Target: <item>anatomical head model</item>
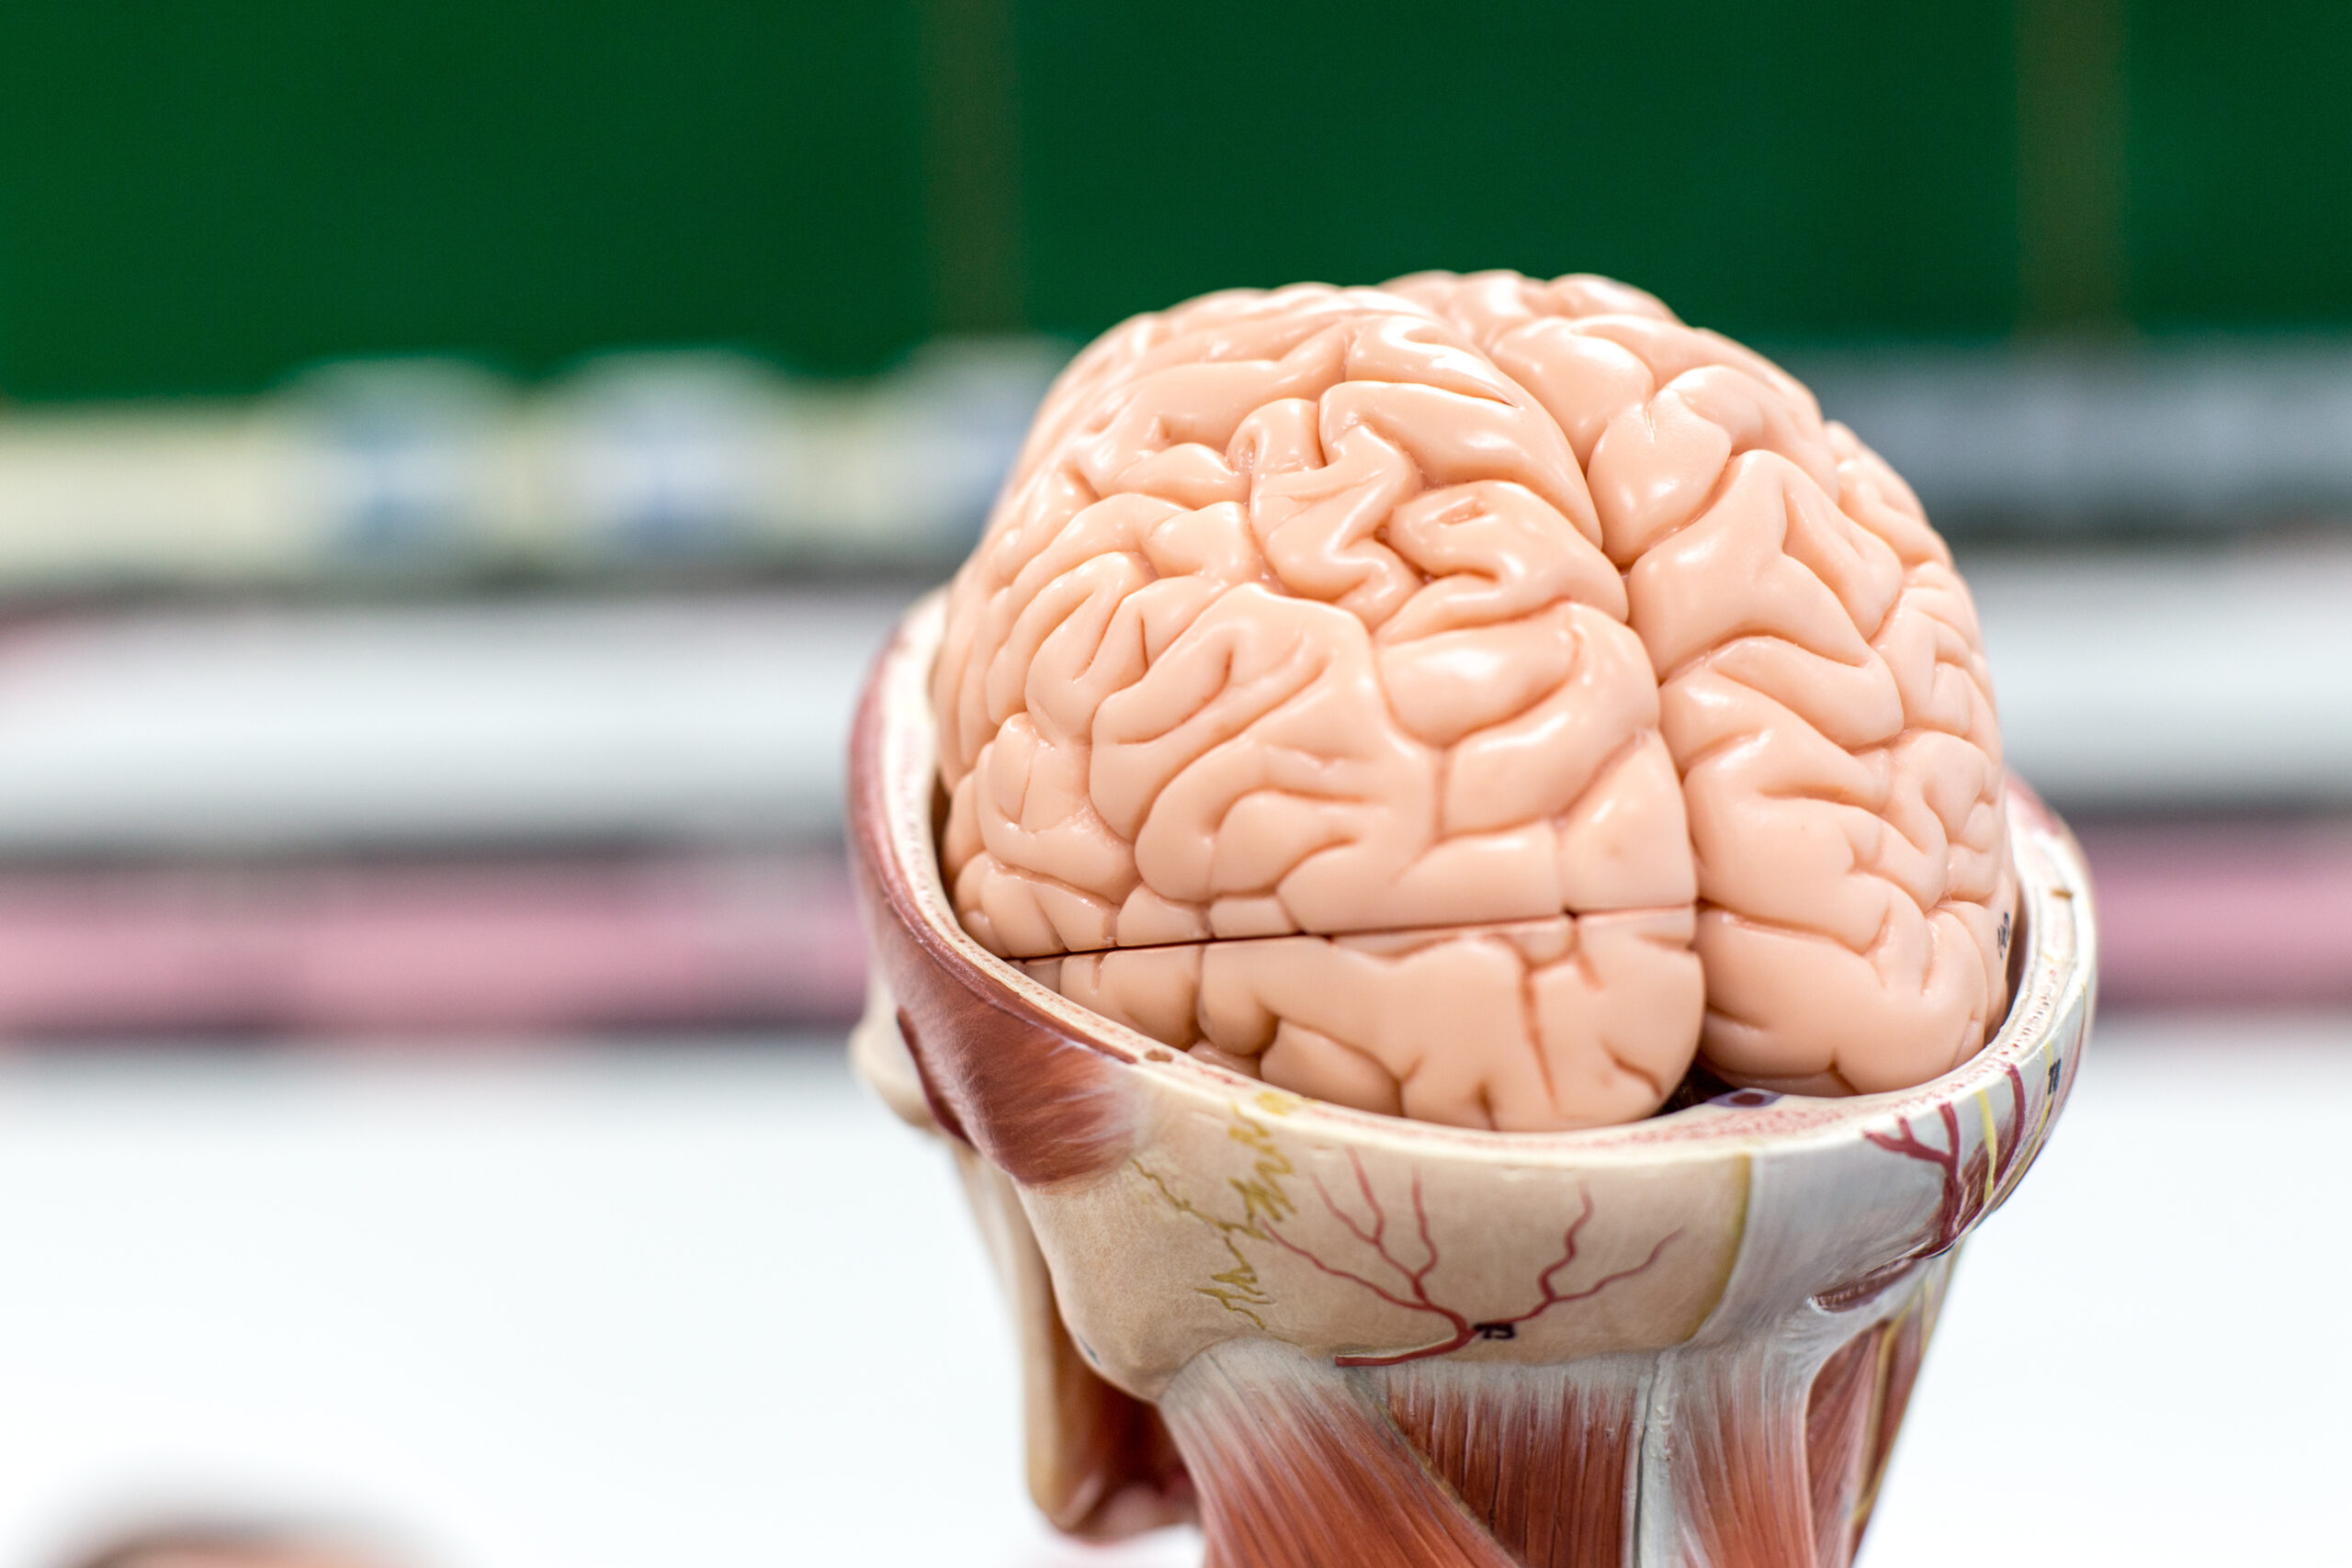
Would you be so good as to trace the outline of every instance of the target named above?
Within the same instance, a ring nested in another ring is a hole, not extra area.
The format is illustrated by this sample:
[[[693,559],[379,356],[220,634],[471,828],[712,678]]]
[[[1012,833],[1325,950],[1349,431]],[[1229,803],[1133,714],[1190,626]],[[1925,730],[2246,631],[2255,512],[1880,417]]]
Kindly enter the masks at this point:
[[[951,1140],[1012,1290],[1030,1364],[1032,1489],[1057,1524],[1102,1535],[1197,1513],[1224,1563],[1843,1563],[1859,1536],[1956,1242],[2022,1175],[2064,1097],[2088,1015],[2087,890],[2064,829],[2006,779],[1974,614],[1947,551],[1902,481],[1777,367],[1617,283],[1493,274],[1218,294],[1119,327],[1080,355],[1049,395],[979,547],[944,597],[918,608],[877,673],[858,728],[852,803],[880,964],[860,1063],[904,1114]]]

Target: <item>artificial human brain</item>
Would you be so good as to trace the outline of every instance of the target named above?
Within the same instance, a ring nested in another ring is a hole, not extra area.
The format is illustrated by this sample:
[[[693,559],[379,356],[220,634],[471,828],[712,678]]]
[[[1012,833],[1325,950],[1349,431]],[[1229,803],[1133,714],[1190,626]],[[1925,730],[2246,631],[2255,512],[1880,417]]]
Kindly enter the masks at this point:
[[[940,850],[956,911],[974,938],[1071,998],[1173,1046],[1312,1097],[1435,1122],[1526,1132],[1626,1121],[1657,1110],[1699,1055],[1729,1081],[1818,1094],[1917,1085],[1973,1053],[2003,1013],[2012,903],[1998,738],[1973,611],[1945,547],[1902,482],[1779,367],[1618,283],[1421,275],[1374,290],[1310,287],[1216,294],[1121,325],[1084,352],[1050,392],[980,547],[953,583],[933,694],[947,812]]]

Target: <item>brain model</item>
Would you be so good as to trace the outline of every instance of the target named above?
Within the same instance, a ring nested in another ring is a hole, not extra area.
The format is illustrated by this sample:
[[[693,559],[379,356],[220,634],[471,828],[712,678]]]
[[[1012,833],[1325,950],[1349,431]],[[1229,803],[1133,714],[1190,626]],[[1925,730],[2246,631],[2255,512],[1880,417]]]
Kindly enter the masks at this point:
[[[1049,394],[981,545],[952,585],[933,695],[947,812],[940,847],[956,911],[974,938],[1076,1001],[1178,1048],[1305,1095],[1441,1122],[1531,1132],[1624,1121],[1655,1111],[1699,1055],[1728,1081],[1814,1094],[1917,1085],[1973,1053],[2004,1011],[2012,882],[1996,727],[1971,600],[1909,490],[1782,370],[1622,284],[1422,275],[1379,288],[1222,292],[1123,324],[1084,352]]]

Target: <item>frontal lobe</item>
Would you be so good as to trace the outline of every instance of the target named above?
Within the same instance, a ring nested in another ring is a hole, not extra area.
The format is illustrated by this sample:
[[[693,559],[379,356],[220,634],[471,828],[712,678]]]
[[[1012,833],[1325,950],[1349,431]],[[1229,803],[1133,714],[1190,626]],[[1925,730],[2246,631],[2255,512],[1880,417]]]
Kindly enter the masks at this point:
[[[953,586],[933,694],[948,809],[942,852],[957,910],[974,937],[1102,1012],[1304,1093],[1462,1124],[1544,1128],[1625,1119],[1652,1110],[1688,1066],[1701,1010],[1690,833],[1651,668],[1569,437],[1540,401],[1439,315],[1390,293],[1302,288],[1217,296],[1119,328],[1080,357],[1049,397],[982,545]]]
[[[1703,1055],[1732,1081],[1815,1093],[1884,1089],[1923,1082],[1971,1055],[2004,1013],[2015,885],[2006,834],[2000,744],[1976,621],[1965,587],[1906,486],[1778,367],[1724,338],[1686,327],[1649,296],[1594,278],[1544,283],[1497,274],[1404,278],[1390,288],[1450,319],[1555,416],[1588,479],[1606,554],[1625,573],[1629,615],[1658,679],[1663,728],[1682,779],[1698,874],[1697,945],[1707,972]]]

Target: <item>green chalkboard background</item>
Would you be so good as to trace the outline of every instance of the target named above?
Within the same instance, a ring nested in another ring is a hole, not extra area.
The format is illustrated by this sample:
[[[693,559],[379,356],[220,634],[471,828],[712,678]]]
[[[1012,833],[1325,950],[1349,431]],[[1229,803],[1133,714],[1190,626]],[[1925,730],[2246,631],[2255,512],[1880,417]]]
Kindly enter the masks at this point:
[[[919,4],[701,0],[14,0],[0,8],[0,392],[24,400],[254,391],[325,356],[464,353],[527,377],[607,346],[726,343],[820,375],[875,369],[933,332],[1035,328],[1083,337],[1130,311],[1218,285],[1315,277],[1360,282],[1425,265],[1608,270],[1651,286],[1693,319],[1770,342],[2346,326],[2352,310],[2352,5],[2102,0],[1560,3],[1124,4],[1114,0],[923,0]]]

